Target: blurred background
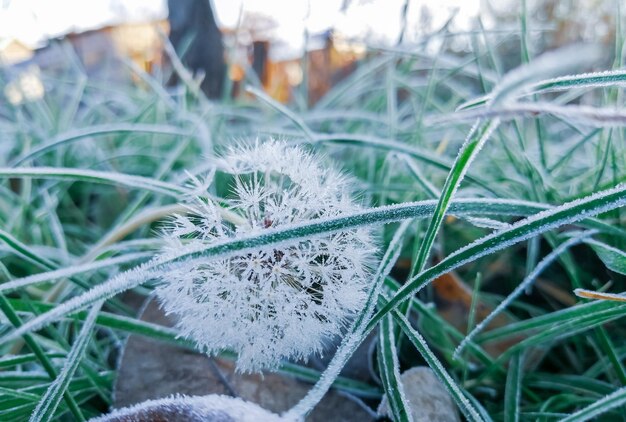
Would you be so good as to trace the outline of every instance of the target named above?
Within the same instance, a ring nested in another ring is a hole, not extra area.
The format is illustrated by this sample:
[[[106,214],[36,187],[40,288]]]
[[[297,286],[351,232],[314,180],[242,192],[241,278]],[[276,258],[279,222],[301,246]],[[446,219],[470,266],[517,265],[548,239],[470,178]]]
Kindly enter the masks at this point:
[[[38,75],[62,70],[70,62],[79,62],[88,77],[119,82],[131,74],[120,70],[120,66],[134,65],[172,86],[176,81],[172,67],[172,49],[191,72],[209,98],[231,99],[245,94],[241,88],[248,84],[259,85],[276,100],[286,103],[295,100],[311,106],[334,85],[354,71],[364,58],[390,50],[412,54],[418,51],[439,51],[445,42],[445,54],[459,55],[471,49],[472,37],[463,35],[516,32],[519,28],[519,5],[517,1],[445,0],[430,2],[423,0],[336,0],[312,1],[177,0],[95,0],[88,2],[69,0],[50,2],[43,0],[0,1],[0,60],[6,72],[3,89],[6,99],[14,103],[42,96],[44,89]],[[590,0],[584,1],[535,0],[524,4],[535,25],[529,33],[535,53],[578,41],[591,40],[603,42],[608,50],[614,49],[615,24],[615,2]],[[503,71],[519,64],[519,40],[502,38],[498,43]],[[446,39],[446,34],[452,34],[454,39]]]

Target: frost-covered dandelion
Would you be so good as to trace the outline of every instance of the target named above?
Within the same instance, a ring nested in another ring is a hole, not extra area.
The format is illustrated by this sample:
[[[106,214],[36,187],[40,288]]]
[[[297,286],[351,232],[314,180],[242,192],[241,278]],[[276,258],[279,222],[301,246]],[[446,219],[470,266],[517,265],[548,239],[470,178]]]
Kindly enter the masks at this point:
[[[321,350],[326,340],[341,333],[352,316],[364,305],[372,261],[375,252],[369,228],[352,228],[328,234],[284,242],[238,253],[222,259],[201,258],[190,260],[166,272],[157,291],[166,311],[177,315],[181,334],[195,341],[199,347],[211,354],[225,348],[238,352],[238,370],[251,371],[276,367],[283,358],[301,359]],[[188,205],[188,214],[176,216],[165,231],[168,247],[176,250],[200,248],[204,245],[322,218],[344,215],[360,209],[350,197],[348,180],[337,171],[323,167],[318,157],[296,146],[289,146],[277,140],[236,149],[219,161],[220,170],[233,177],[226,215],[217,205],[206,197],[196,196]]]

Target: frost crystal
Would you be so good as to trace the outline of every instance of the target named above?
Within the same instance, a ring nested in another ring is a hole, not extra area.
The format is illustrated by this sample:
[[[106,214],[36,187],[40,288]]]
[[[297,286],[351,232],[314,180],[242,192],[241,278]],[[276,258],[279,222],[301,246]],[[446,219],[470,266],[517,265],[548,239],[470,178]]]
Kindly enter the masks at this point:
[[[128,407],[115,410],[109,414],[90,419],[89,422],[127,422],[160,421],[211,422],[255,422],[259,421],[270,422],[292,422],[296,420],[283,418],[262,408],[254,403],[233,397],[212,394],[205,396],[188,396],[178,395],[170,397],[147,401]]]
[[[325,340],[339,334],[353,315],[364,305],[373,256],[375,252],[370,231],[366,228],[353,228],[330,234],[274,244],[220,259],[198,258],[187,261],[166,272],[157,292],[166,311],[177,315],[181,334],[195,341],[198,346],[210,354],[228,348],[238,353],[237,369],[245,371],[257,371],[265,367],[274,368],[285,358],[301,359],[321,350]],[[188,205],[188,215],[177,215],[166,229],[167,248],[197,250],[203,245],[315,219],[337,216],[358,211],[359,207],[351,200],[348,181],[338,172],[320,166],[319,158],[298,147],[291,147],[276,141],[235,149],[219,161],[221,169],[233,178],[226,212],[206,197],[197,196]]]

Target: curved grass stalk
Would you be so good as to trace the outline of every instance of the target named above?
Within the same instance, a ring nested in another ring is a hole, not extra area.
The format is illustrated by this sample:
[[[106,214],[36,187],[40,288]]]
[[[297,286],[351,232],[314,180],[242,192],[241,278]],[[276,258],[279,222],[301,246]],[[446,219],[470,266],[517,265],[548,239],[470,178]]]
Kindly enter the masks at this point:
[[[487,104],[494,105],[499,105],[514,97],[519,93],[524,91],[536,81],[538,80],[565,72],[570,72],[584,65],[592,64],[601,59],[601,51],[599,46],[578,44],[564,47],[557,50],[545,53],[536,59],[531,63],[525,64],[509,72],[505,76],[492,92],[490,100]]]
[[[368,330],[372,329],[384,315],[424,287],[428,283],[436,278],[457,268],[464,264],[503,249],[512,245],[563,225],[575,222],[592,215],[596,215],[626,205],[626,184],[607,190],[598,192],[592,195],[565,204],[547,211],[541,212],[518,222],[505,229],[490,234],[456,251],[434,266],[422,272],[407,282],[388,303],[373,317],[368,326]]]
[[[91,248],[88,253],[81,258],[81,262],[89,262],[93,260],[104,250],[109,246],[121,240],[141,227],[145,225],[162,219],[177,213],[183,213],[187,210],[183,205],[177,204],[174,204],[145,210],[137,215],[106,235]]]
[[[493,131],[497,128],[499,122],[497,119],[490,122],[485,122],[477,121],[471,130],[458,155],[451,170],[446,178],[443,188],[432,217],[429,223],[415,260],[415,267],[417,272],[422,271],[426,263],[437,234],[445,216],[451,201],[465,175],[474,159],[480,151]]]
[[[618,304],[605,301],[595,301],[593,302],[579,304],[573,307],[563,309],[547,314],[538,316],[528,320],[524,320],[512,323],[508,325],[491,330],[482,334],[478,337],[481,343],[501,341],[515,337],[521,334],[529,335],[535,332],[545,330],[566,321],[590,314],[609,313],[615,312],[619,314],[626,310],[626,305]],[[468,346],[472,346],[471,342]]]
[[[313,142],[326,142],[340,144],[349,144],[362,145],[378,149],[402,153],[414,158],[419,161],[448,172],[452,171],[453,165],[440,157],[416,147],[392,140],[367,135],[334,133],[328,135],[316,134]],[[467,180],[480,186],[486,190],[500,197],[505,197],[506,195],[501,194],[493,189],[487,182],[472,175],[468,175]]]
[[[504,362],[516,353],[527,348],[548,343],[553,343],[560,340],[571,337],[588,330],[602,325],[614,320],[621,318],[625,315],[626,306],[622,304],[608,303],[610,305],[617,305],[599,310],[593,313],[577,313],[575,317],[566,320],[562,318],[558,323],[547,327],[542,331],[531,335],[516,343],[498,357],[498,361]]]
[[[63,180],[77,182],[96,183],[112,185],[119,185],[142,189],[168,196],[178,198],[188,192],[187,189],[173,184],[145,177],[121,173],[98,171],[83,169],[51,167],[34,167],[30,168],[0,168],[0,177],[12,177]]]
[[[138,253],[131,253],[116,257],[102,260],[80,265],[76,265],[51,271],[44,272],[21,278],[16,279],[0,284],[0,293],[4,292],[13,291],[17,289],[42,283],[51,281],[57,279],[69,277],[80,274],[135,261],[152,256],[152,253],[144,252]]]
[[[18,158],[11,163],[12,167],[18,166],[27,161],[38,157],[47,152],[55,149],[60,146],[75,142],[82,139],[95,136],[101,136],[116,133],[145,133],[193,137],[193,133],[175,126],[133,123],[117,123],[115,124],[94,125],[87,128],[74,130],[58,135],[46,144],[30,151],[29,153]]]
[[[543,80],[533,84],[528,87],[526,92],[520,93],[519,97],[552,92],[565,91],[571,89],[580,89],[611,87],[616,86],[621,87],[626,86],[626,70],[620,69],[614,70],[579,74],[564,76]],[[491,100],[493,95],[489,94],[468,101],[458,106],[456,111],[459,111],[484,105]]]
[[[314,139],[314,133],[308,126],[303,119],[298,116],[282,104],[278,102],[261,90],[258,89],[251,86],[247,86],[246,91],[252,94],[274,109],[287,117],[302,131],[306,138],[310,140]]]
[[[598,416],[610,410],[623,405],[626,401],[626,387],[622,387],[607,396],[576,412],[561,420],[563,422],[581,422],[589,420]]]
[[[470,109],[451,114],[441,116],[429,117],[425,119],[425,124],[430,125],[437,125],[466,120],[473,120],[477,118],[498,118],[506,120],[521,116],[530,116],[534,117],[540,115],[549,114],[564,118],[570,121],[576,122],[594,127],[608,127],[619,126],[621,127],[626,125],[626,111],[609,108],[603,108],[584,106],[564,106],[543,102],[517,102],[491,108]]]
[[[14,331],[0,338],[0,344],[14,340],[25,333],[38,329],[64,316],[141,284],[151,278],[159,275],[160,269],[189,259],[216,258],[266,245],[365,225],[380,224],[431,215],[435,205],[433,200],[376,208],[346,216],[316,220],[286,228],[268,229],[263,233],[215,243],[198,250],[184,251],[177,255],[160,257],[117,276],[81,295],[73,298],[52,310],[33,319]],[[369,323],[366,331],[370,331],[385,314],[437,277],[469,262],[560,226],[581,221],[587,217],[626,205],[626,185],[622,185],[558,207],[541,212],[512,225],[508,228],[484,237],[452,254],[435,266],[419,274],[402,287],[384,308],[379,311]],[[461,200],[451,204],[450,210],[452,214],[465,212],[491,214],[501,211],[510,212],[514,211],[510,201],[492,200],[487,202],[472,200]]]

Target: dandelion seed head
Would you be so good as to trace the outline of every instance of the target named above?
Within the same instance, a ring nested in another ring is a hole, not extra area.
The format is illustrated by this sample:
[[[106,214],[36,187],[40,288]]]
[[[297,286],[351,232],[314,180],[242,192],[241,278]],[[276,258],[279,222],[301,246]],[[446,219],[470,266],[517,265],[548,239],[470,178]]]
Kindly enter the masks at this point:
[[[376,251],[370,229],[352,228],[337,232],[260,247],[220,259],[194,258],[166,271],[157,291],[166,312],[177,315],[180,332],[210,354],[229,348],[238,353],[237,367],[244,372],[277,367],[283,359],[306,359],[310,354],[320,352],[327,340],[341,333],[351,319],[364,305],[374,256]],[[234,148],[219,161],[219,168],[233,178],[227,208],[229,215],[237,215],[236,219],[226,217],[217,204],[203,196],[196,196],[187,204],[188,214],[174,216],[165,229],[166,253],[182,248],[195,250],[221,240],[227,240],[312,220],[352,213],[360,208],[351,198],[349,180],[337,171],[322,166],[320,158],[299,147],[272,140],[255,146]]]

